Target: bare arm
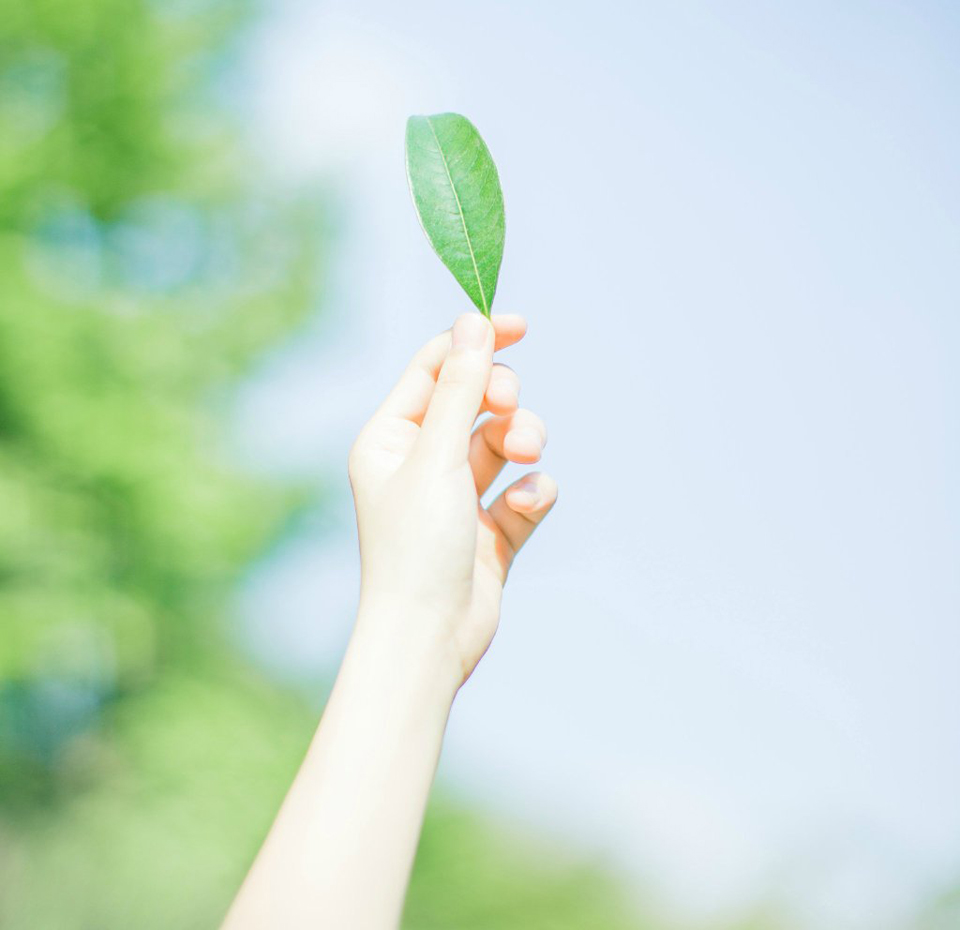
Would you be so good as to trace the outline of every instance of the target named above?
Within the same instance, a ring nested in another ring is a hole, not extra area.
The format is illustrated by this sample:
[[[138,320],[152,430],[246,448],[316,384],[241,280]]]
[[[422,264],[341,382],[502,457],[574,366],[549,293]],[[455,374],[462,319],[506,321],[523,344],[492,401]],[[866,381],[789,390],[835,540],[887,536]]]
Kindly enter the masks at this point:
[[[556,499],[556,484],[546,476],[533,474],[512,485],[485,510],[479,501],[507,461],[537,462],[546,436],[541,420],[517,407],[517,379],[510,369],[492,363],[494,350],[517,342],[526,331],[522,319],[494,316],[492,324],[472,313],[422,349],[356,441],[350,460],[361,548],[362,583],[357,622],[321,724],[272,829],[226,919],[223,930],[296,930],[319,927],[383,930],[397,927],[450,706],[456,693],[489,646],[498,624],[502,590],[512,559]],[[486,410],[494,415],[474,429],[478,415]]]

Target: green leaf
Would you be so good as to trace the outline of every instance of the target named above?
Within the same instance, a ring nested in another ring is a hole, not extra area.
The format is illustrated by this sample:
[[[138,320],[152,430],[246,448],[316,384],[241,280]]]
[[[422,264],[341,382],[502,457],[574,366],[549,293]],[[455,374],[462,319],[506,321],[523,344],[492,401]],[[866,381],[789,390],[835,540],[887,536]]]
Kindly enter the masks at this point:
[[[497,283],[503,252],[505,229],[503,198],[496,166],[481,136],[469,120],[455,112],[428,116],[413,116],[408,119],[406,133],[406,162],[408,181],[422,228],[437,254],[482,313],[489,318]]]

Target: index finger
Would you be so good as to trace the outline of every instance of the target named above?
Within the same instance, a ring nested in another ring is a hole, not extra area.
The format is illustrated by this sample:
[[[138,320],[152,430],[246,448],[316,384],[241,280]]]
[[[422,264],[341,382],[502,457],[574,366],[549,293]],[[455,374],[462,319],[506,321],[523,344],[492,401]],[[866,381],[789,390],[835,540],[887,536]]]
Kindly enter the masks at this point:
[[[418,351],[397,383],[378,410],[376,416],[383,415],[405,419],[420,425],[434,391],[438,374],[451,348],[451,330],[448,329],[432,339]],[[522,339],[526,332],[527,324],[522,316],[511,314],[497,314],[490,317],[495,333],[495,351],[514,345]]]

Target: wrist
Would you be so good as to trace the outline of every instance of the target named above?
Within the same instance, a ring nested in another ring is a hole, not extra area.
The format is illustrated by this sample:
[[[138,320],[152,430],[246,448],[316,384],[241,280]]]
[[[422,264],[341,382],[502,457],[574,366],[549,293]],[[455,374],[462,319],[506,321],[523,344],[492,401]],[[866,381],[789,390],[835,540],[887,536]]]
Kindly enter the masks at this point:
[[[362,669],[396,697],[409,699],[417,704],[448,711],[464,677],[462,663],[445,624],[439,624],[424,611],[397,603],[391,604],[379,599],[361,597],[361,603],[344,662]]]

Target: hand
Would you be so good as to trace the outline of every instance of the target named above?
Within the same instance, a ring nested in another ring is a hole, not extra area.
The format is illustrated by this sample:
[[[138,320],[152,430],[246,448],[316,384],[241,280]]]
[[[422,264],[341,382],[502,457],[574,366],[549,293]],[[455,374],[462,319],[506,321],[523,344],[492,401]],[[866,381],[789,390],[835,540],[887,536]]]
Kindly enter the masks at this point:
[[[358,633],[372,625],[371,636],[386,635],[400,648],[441,657],[456,688],[468,677],[488,647],[498,625],[503,586],[514,557],[556,501],[557,485],[547,475],[531,473],[513,484],[486,509],[479,501],[508,461],[526,464],[538,461],[547,436],[544,424],[536,415],[518,408],[519,380],[511,369],[492,362],[494,351],[515,344],[525,335],[526,323],[518,316],[494,316],[491,321],[474,312],[459,318],[453,328],[424,345],[380,408],[364,427],[350,452],[349,470],[358,520],[362,574]],[[493,414],[474,430],[475,421],[483,411]]]

